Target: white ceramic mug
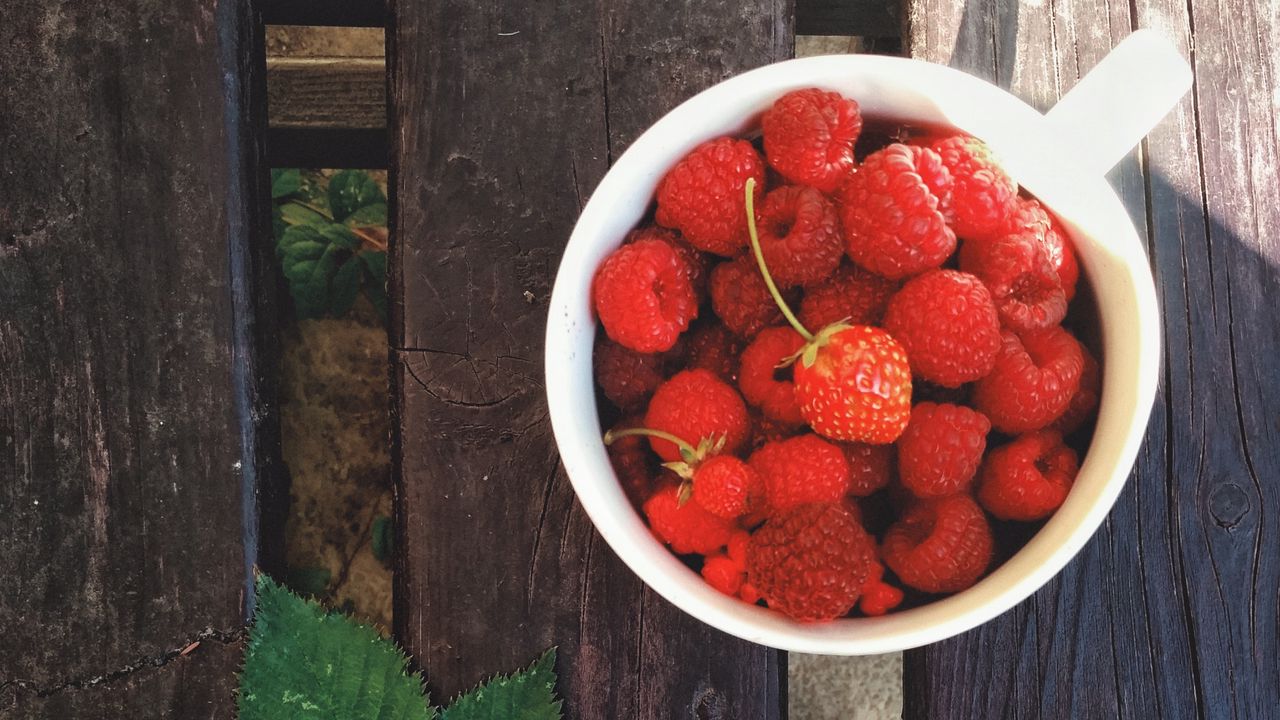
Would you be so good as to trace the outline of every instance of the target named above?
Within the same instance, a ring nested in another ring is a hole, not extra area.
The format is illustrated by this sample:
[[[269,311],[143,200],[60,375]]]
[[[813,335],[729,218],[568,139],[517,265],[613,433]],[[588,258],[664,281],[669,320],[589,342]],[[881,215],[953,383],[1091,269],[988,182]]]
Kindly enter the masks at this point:
[[[582,505],[607,543],[640,578],[670,602],[710,625],[747,640],[791,651],[847,655],[882,653],[919,646],[964,632],[1011,608],[1057,574],[1098,528],[1124,485],[1143,438],[1160,371],[1160,321],[1151,272],[1141,242],[1121,202],[1102,176],[1183,97],[1191,82],[1190,67],[1167,41],[1151,31],[1139,31],[1126,39],[1045,116],[992,84],[953,69],[916,60],[864,55],[814,57],[777,63],[733,77],[695,96],[663,117],[631,145],[604,177],[584,209],[565,250],[550,303],[545,349],[546,385],[551,420],[563,463]],[[930,604],[876,618],[852,618],[805,624],[719,593],[656,540],[628,500],[609,463],[596,410],[591,358],[596,327],[589,298],[594,270],[645,213],[665,172],[697,145],[715,137],[748,133],[763,111],[787,91],[813,86],[836,91],[856,100],[867,118],[955,128],[987,141],[1019,184],[1053,210],[1073,238],[1080,263],[1098,301],[1104,360],[1102,394],[1094,438],[1066,502],[1023,549],[972,588]]]

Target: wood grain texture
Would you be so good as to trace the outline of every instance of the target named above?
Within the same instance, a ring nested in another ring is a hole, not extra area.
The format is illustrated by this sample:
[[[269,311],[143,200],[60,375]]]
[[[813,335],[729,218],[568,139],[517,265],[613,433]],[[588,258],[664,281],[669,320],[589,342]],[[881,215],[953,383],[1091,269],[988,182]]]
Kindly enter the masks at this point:
[[[386,70],[382,58],[272,58],[267,61],[268,120],[271,127],[384,128],[387,124],[386,105]]]
[[[854,36],[868,38],[896,38],[902,35],[902,23],[900,19],[900,4],[881,0],[796,0],[796,33],[800,35],[841,36]]]
[[[396,634],[425,668],[435,697],[449,697],[494,671],[527,663],[549,645],[558,645],[566,716],[577,718],[777,718],[784,712],[781,654],[729,638],[686,616],[642,587],[592,529],[559,465],[542,390],[542,341],[547,301],[560,253],[583,203],[613,159],[643,128],[687,96],[730,74],[792,54],[790,5],[783,0],[748,3],[712,2],[655,13],[649,3],[634,0],[514,9],[491,2],[404,0],[396,4],[392,40],[393,155],[392,340],[394,345],[395,457],[398,497]]]
[[[1280,208],[1270,197],[1276,171],[1277,135],[1273,109],[1277,83],[1275,4],[1234,5],[1226,18],[1216,2],[1070,0],[1034,5],[1004,1],[916,0],[908,5],[908,51],[916,57],[952,64],[997,82],[1044,110],[1134,27],[1155,27],[1174,39],[1195,65],[1195,90],[1110,177],[1147,242],[1164,316],[1165,367],[1147,439],[1127,487],[1104,527],[1060,576],[1019,607],[975,631],[906,655],[906,718],[1032,717],[1147,718],[1271,718],[1280,714],[1280,668],[1277,664],[1277,598],[1280,593],[1279,517],[1272,510],[1280,486],[1275,358],[1280,354],[1280,325],[1266,303],[1280,291]]]
[[[12,704],[127,668],[142,658],[161,657],[209,630],[232,632],[245,618],[248,567],[257,561],[257,482],[270,475],[268,371],[258,343],[265,334],[252,317],[272,304],[261,290],[270,248],[250,241],[264,237],[257,115],[249,101],[261,95],[261,75],[249,72],[257,36],[246,4],[197,0],[132,0],[102,5],[15,0],[6,4],[0,42],[10,52],[0,69],[0,310],[0,573],[7,583],[0,607],[0,689]],[[106,690],[62,695],[53,716],[88,717],[119,707],[115,716],[147,715],[154,700],[141,693],[116,697]],[[182,695],[227,697],[235,678],[211,670],[182,679]]]

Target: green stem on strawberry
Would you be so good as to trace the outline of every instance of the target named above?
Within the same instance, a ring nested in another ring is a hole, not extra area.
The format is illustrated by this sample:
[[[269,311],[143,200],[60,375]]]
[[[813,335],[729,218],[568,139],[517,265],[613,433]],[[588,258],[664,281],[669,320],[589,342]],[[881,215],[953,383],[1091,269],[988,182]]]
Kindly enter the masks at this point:
[[[697,450],[691,444],[672,434],[664,431],[645,428],[631,428],[620,430],[611,430],[605,433],[603,440],[606,445],[610,445],[615,441],[622,438],[632,436],[640,436],[653,437],[670,442],[676,445],[682,456],[693,456],[697,454]]]
[[[814,334],[807,330],[802,324],[785,301],[771,276],[765,261],[759,239],[754,215],[754,191],[756,183],[754,178],[748,178],[745,185],[745,199],[748,227],[752,250],[766,285],[772,297],[784,316],[792,327],[803,337],[806,342],[811,343],[815,340]]]

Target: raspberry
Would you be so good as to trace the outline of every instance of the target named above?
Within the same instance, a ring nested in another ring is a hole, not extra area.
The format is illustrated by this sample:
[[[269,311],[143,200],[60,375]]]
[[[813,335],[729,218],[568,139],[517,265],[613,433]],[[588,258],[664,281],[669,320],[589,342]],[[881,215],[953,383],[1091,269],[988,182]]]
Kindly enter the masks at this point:
[[[842,506],[831,504],[811,504],[798,507],[772,519],[752,535],[747,556],[748,581],[765,599],[770,607],[801,621],[823,621],[846,615],[854,606],[866,582],[875,559],[874,541]]]
[[[624,245],[646,239],[656,239],[665,242],[673,247],[684,261],[691,286],[694,290],[696,296],[702,296],[705,292],[709,266],[708,257],[699,251],[682,238],[675,231],[657,226],[651,226],[631,231],[624,240]]]
[[[595,309],[608,336],[617,343],[638,352],[651,353],[669,350],[697,314],[698,303],[690,282],[687,266],[671,245],[657,239],[646,239],[616,249],[602,264],[594,277],[592,289]]]
[[[750,534],[744,531],[738,531],[733,534],[730,539],[727,546],[727,554],[729,558],[743,567],[745,567],[747,549],[750,542]]]
[[[854,145],[861,131],[862,121],[857,103],[836,93],[814,88],[791,91],[778,99],[761,119],[765,153],[770,165],[792,182],[811,186],[828,193],[835,191],[854,168]]]
[[[911,279],[890,300],[884,318],[884,328],[904,347],[913,372],[924,379],[946,387],[954,387],[979,379],[991,371],[1001,344],[999,317],[989,292],[980,280],[972,275],[951,270],[933,270]]]
[[[879,325],[889,299],[897,289],[897,284],[854,265],[844,265],[837,269],[830,279],[823,283],[807,289],[801,303],[799,317],[805,326],[815,331],[833,323],[844,321],[852,324]]]
[[[710,279],[710,291],[713,310],[729,329],[744,338],[751,338],[762,328],[782,321],[782,315],[771,296],[754,260],[748,255],[729,262],[720,263],[712,271]]]
[[[841,445],[850,468],[850,481],[849,494],[856,497],[866,497],[887,486],[891,479],[893,454],[890,445],[872,445],[860,443],[843,443]]]
[[[859,607],[865,616],[882,616],[902,602],[903,598],[903,590],[883,582],[884,567],[878,562],[874,562],[871,567],[859,601]]]
[[[661,357],[655,354],[638,353],[611,341],[603,336],[597,338],[593,354],[593,363],[595,377],[605,396],[618,407],[625,410],[636,408],[642,404],[663,380]]]
[[[693,471],[693,500],[709,512],[722,518],[732,519],[746,514],[752,506],[757,505],[763,493],[763,481],[756,471],[746,463],[732,455],[715,455],[699,463]]]
[[[1070,239],[1055,217],[1036,200],[1019,198],[1005,230],[1006,235],[1025,230],[1031,231],[1043,247],[1051,266],[1056,271],[1068,302],[1074,297],[1079,273],[1078,265]]]
[[[962,238],[985,237],[1005,227],[1013,213],[1017,194],[1017,186],[994,158],[985,143],[973,137],[958,135],[933,142],[930,146],[939,156],[953,179],[951,203],[953,230]]]
[[[819,335],[815,342],[818,349],[812,360],[803,357],[793,365],[794,380],[803,416],[816,433],[832,439],[880,444],[893,442],[901,433],[909,419],[912,381],[907,359],[901,345],[887,333],[877,328],[859,326],[833,326]]]
[[[945,222],[946,198],[952,180],[936,153],[931,150],[894,144],[869,155],[841,190],[841,213],[848,256],[861,266],[890,279],[900,279],[941,265],[955,250],[955,235]]]
[[[766,417],[781,424],[795,426],[803,423],[792,380],[788,377],[778,379],[779,366],[784,360],[793,356],[804,346],[805,340],[789,326],[763,329],[743,352],[741,358],[741,370],[738,384],[743,396],[749,404],[760,408]],[[788,368],[785,375],[791,375]]]
[[[702,567],[701,574],[705,581],[717,590],[732,597],[736,597],[746,576],[744,565],[724,555],[715,555],[706,558]]]
[[[797,425],[774,420],[760,413],[755,413],[752,417],[753,436],[752,441],[752,447],[757,449],[767,443],[786,439],[795,436],[799,430],[803,429],[803,425]]]
[[[968,588],[982,576],[991,561],[994,543],[989,525],[982,510],[969,496],[962,494],[916,503],[887,532],[882,545],[884,560],[904,584],[928,593],[950,593]]]
[[[711,555],[725,547],[733,532],[733,524],[710,513],[694,502],[679,503],[679,485],[671,484],[658,490],[644,503],[643,510],[655,535],[663,542],[670,545],[677,554],[695,554]]]
[[[959,254],[960,269],[977,276],[991,292],[1001,319],[1007,327],[1017,330],[1030,330],[1041,329],[1061,322],[1067,311],[1067,300],[1058,276],[1050,265],[1043,248],[1030,231],[1022,231],[995,240],[964,242]]]
[[[746,407],[738,393],[708,370],[697,369],[679,372],[657,388],[650,402],[643,425],[648,428],[665,432],[695,443],[703,439],[725,437],[725,453],[734,453],[745,445],[750,431]],[[650,437],[649,441],[653,450],[665,461],[678,461],[682,458],[676,445],[666,440]]]
[[[978,494],[979,502],[995,517],[1006,520],[1031,521],[1046,518],[1061,506],[1071,488],[1078,470],[1078,463],[1076,453],[1063,443],[1061,434],[1055,431],[1042,431],[1021,436],[1005,446],[994,449],[989,455],[983,467]]]
[[[759,211],[758,228],[762,252],[775,282],[779,287],[806,286],[814,285],[830,277],[839,265],[843,254],[843,243],[839,220],[834,204],[817,190],[810,187],[793,185],[779,188],[767,194]]]
[[[654,479],[645,440],[640,437],[623,437],[612,443],[607,445],[607,454],[615,473],[632,503],[638,506],[653,492]],[[630,416],[618,422],[613,429],[619,430],[638,426],[643,421],[637,416]]]
[[[807,503],[835,503],[840,501],[849,489],[850,474],[848,462],[840,448],[812,434],[805,435],[766,444],[751,455],[748,462],[764,480],[766,512],[775,515]]]
[[[1079,389],[1072,397],[1064,414],[1052,423],[1052,428],[1068,436],[1084,425],[1092,416],[1097,408],[1100,398],[1100,367],[1091,354],[1082,346],[1082,353],[1084,362]]]
[[[747,241],[743,188],[747,178],[754,178],[757,184],[756,199],[763,194],[764,165],[756,151],[748,141],[725,137],[709,141],[697,147],[671,169],[658,185],[656,220],[661,225],[678,230],[695,248],[725,256],[733,256]]]
[[[1003,343],[993,371],[975,385],[972,399],[974,406],[988,417],[995,428],[1007,434],[1015,434],[1043,428],[1061,416],[1079,387],[1084,364],[1082,347],[1070,333],[1058,326],[1019,336],[1007,331],[1003,334]]]
[[[988,419],[980,413],[963,406],[924,402],[913,407],[910,423],[897,443],[899,475],[903,486],[919,498],[942,497],[967,490],[980,465],[991,425]]]
[[[688,369],[702,368],[713,372],[723,380],[730,383],[736,382],[739,374],[739,357],[743,348],[743,342],[722,324],[717,322],[692,329],[685,335],[686,341],[685,356]]]

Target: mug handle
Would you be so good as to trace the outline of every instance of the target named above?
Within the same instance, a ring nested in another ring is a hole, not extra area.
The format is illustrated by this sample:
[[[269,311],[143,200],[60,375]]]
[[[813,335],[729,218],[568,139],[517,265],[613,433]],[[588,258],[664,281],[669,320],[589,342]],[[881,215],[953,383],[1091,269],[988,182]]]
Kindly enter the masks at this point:
[[[1090,173],[1101,175],[1111,169],[1168,114],[1192,86],[1193,71],[1178,49],[1166,38],[1155,30],[1139,29],[1123,40],[1044,115],[1053,136],[1060,140],[1063,148]]]

